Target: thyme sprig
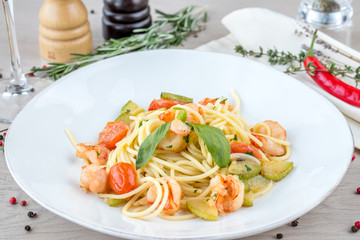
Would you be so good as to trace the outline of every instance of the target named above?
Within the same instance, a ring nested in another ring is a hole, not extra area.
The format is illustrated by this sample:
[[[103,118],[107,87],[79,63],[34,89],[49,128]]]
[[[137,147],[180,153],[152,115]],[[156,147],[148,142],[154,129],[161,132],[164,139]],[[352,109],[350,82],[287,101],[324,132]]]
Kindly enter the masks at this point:
[[[245,49],[243,46],[239,45],[236,46],[235,47],[235,51],[240,54],[244,57],[251,57],[260,58],[266,56],[268,59],[268,63],[271,65],[288,65],[286,72],[290,74],[300,70],[302,66],[302,63],[305,58],[306,53],[303,51],[296,55],[292,53],[283,51],[280,51],[275,48],[273,49],[268,49],[265,53],[262,47],[260,46],[258,51]]]
[[[97,47],[94,53],[86,54],[73,54],[75,62],[67,63],[49,63],[47,68],[33,67],[30,74],[38,73],[43,77],[51,77],[54,81],[77,69],[88,65],[103,59],[109,58],[130,52],[157,49],[165,49],[173,46],[177,46],[181,45],[191,33],[196,33],[204,29],[205,25],[201,24],[200,20],[206,23],[207,19],[206,7],[189,6],[172,14],[165,13],[159,10],[154,10],[158,14],[159,19],[155,21],[150,27],[141,29],[136,29],[131,36],[118,39],[112,39],[105,41],[103,45]]]
[[[308,71],[312,75],[317,71],[322,71],[324,70],[317,69],[313,66],[309,66],[305,69],[303,65],[303,62],[306,56],[306,52],[300,51],[297,55],[290,52],[280,51],[275,48],[273,49],[269,49],[265,52],[260,45],[259,50],[248,50],[238,44],[235,48],[235,52],[239,53],[244,57],[252,57],[256,58],[267,57],[267,60],[270,65],[280,65],[287,66],[285,72],[286,73],[292,75],[298,72]],[[356,68],[348,65],[336,62],[328,61],[324,64],[328,70],[332,75],[337,76],[346,77],[355,80],[355,86],[357,87],[360,81],[360,66]],[[321,55],[321,52],[314,51],[314,55]]]

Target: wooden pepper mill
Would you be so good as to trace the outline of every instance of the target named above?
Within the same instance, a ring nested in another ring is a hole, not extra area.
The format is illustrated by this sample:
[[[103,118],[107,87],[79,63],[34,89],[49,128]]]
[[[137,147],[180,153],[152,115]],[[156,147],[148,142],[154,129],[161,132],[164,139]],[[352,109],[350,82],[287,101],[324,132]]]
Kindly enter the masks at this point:
[[[81,0],[45,0],[40,10],[39,15],[40,24],[39,29],[39,36],[40,52],[42,57],[51,62],[61,63],[70,62],[72,57],[71,53],[79,53],[84,54],[92,52],[92,38],[87,10]]]
[[[148,5],[148,0],[104,0],[103,15],[102,21],[103,27],[103,37],[107,40],[111,38],[115,38],[115,39],[128,36],[132,34],[133,30],[139,28],[145,28],[150,26],[151,22],[150,9]]]

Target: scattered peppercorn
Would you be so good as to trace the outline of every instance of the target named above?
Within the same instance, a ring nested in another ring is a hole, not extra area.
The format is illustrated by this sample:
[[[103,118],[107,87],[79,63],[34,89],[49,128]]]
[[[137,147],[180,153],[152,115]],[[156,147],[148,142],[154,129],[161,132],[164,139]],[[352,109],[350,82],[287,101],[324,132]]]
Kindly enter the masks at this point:
[[[28,213],[28,217],[32,218],[37,216],[37,214],[32,212],[33,211],[29,211]]]
[[[353,154],[352,159],[352,161],[355,160],[356,156],[357,155]]]
[[[0,78],[4,77],[3,76],[0,72]]]
[[[278,233],[276,236],[277,239],[282,239],[283,238],[283,234],[282,233]]]
[[[26,225],[25,228],[26,231],[31,231],[31,227],[28,225]]]
[[[3,134],[5,137],[6,133],[6,132],[4,132]]]
[[[26,201],[24,200],[23,199],[20,203],[21,206],[25,206],[26,205]]]
[[[4,139],[3,135],[0,135],[0,140],[3,140]]]
[[[3,142],[1,140],[0,142],[0,146],[3,146]]]
[[[90,9],[90,13],[93,14],[96,12],[92,9],[91,11]]]
[[[356,193],[359,194],[360,194],[360,186],[358,189],[357,187]]]
[[[12,204],[16,204],[16,202],[17,202],[15,197],[11,197],[9,200],[9,203]]]
[[[354,225],[354,226],[351,227],[351,231],[355,233],[356,232],[360,229],[358,227]]]
[[[45,65],[43,65],[42,68],[47,68],[47,66]]]
[[[359,228],[360,230],[360,221],[356,221],[355,224],[355,226]]]
[[[295,220],[291,222],[291,226],[296,227],[298,226],[298,222],[299,221]]]

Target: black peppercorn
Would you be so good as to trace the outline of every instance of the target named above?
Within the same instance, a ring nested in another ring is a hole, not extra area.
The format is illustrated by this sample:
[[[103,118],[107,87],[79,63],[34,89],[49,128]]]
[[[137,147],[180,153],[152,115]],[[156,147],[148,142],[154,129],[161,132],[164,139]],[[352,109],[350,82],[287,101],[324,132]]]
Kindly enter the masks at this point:
[[[90,9],[90,13],[93,14],[96,12],[92,9],[91,11]]]
[[[31,231],[31,227],[28,225],[26,225],[25,228],[26,231]]]
[[[3,140],[4,139],[3,135],[0,135],[0,140]]]
[[[291,226],[296,227],[298,226],[298,222],[299,221],[295,220],[291,222]]]
[[[28,213],[28,217],[32,218],[36,216],[37,216],[37,214],[32,212],[33,211],[29,211]]]
[[[351,227],[351,231],[355,233],[356,232],[360,229],[358,227],[354,225],[354,226]]]
[[[283,238],[283,234],[282,233],[278,233],[276,236],[277,239],[282,239]]]

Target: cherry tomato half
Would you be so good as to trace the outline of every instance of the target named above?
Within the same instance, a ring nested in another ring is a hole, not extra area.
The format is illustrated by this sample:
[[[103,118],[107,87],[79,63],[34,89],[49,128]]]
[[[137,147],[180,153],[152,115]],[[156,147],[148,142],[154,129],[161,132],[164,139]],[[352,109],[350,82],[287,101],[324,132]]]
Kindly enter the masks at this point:
[[[99,133],[99,137],[98,142],[100,145],[104,145],[106,147],[111,150],[116,148],[116,143],[123,139],[126,135],[129,128],[128,124],[124,122],[120,121],[115,121],[113,122],[108,122],[107,124],[101,133]]]
[[[131,164],[123,162],[119,162],[111,167],[108,178],[109,184],[111,189],[117,194],[124,194],[129,192],[133,190],[137,187],[137,175],[134,166]]]
[[[183,105],[187,104],[185,102],[175,101],[177,100],[165,99],[154,99],[150,104],[148,109],[149,111],[156,110],[162,108],[172,108],[170,107],[174,106],[178,104]]]

